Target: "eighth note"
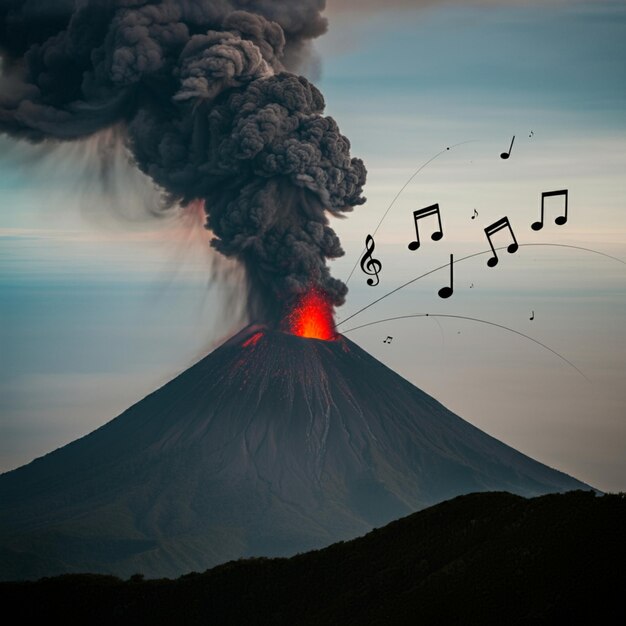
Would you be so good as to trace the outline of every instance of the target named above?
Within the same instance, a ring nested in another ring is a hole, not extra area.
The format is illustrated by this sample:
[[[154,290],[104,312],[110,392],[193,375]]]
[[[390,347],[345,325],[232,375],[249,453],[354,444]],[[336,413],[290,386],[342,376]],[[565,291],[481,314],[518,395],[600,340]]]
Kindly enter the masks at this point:
[[[510,151],[501,153],[500,157],[505,160],[509,158],[510,156],[514,141],[515,137],[514,135],[513,137],[510,146],[509,150]]]
[[[382,342],[384,343],[388,343],[390,344],[392,342],[393,338],[392,336],[387,336],[387,338]]]
[[[544,204],[545,198],[563,195],[565,200],[564,215],[556,217],[555,224],[559,225],[563,225],[567,222],[568,216],[568,189],[558,190],[546,192],[543,192],[541,198],[541,207],[540,220],[532,224],[531,227],[533,230],[538,231],[542,229],[544,224]]]
[[[478,215],[478,213],[476,209],[474,209],[474,213],[471,218],[472,220],[476,218]]]
[[[415,224],[416,234],[416,240],[409,243],[408,246],[409,250],[414,251],[420,247],[419,228],[418,220],[431,215],[436,215],[438,219],[439,230],[434,232],[431,236],[432,240],[437,241],[443,237],[442,225],[439,204],[437,203],[425,208],[413,211],[413,216]]]
[[[534,133],[531,129],[529,136],[529,138],[535,135],[534,134]]]
[[[470,288],[474,288],[474,283],[471,283]]]
[[[382,271],[382,263],[378,260],[373,258],[372,256],[375,246],[374,241],[371,235],[367,235],[366,240],[366,251],[361,261],[361,268],[364,273],[370,276],[375,276],[375,283],[373,278],[368,278],[366,282],[370,286],[375,286],[380,283],[378,274]]]
[[[491,237],[493,234],[503,229],[508,228],[513,241],[507,248],[508,253],[515,253],[518,249],[518,244],[508,219],[506,216],[484,229],[494,256],[487,260],[488,267],[495,267],[498,263],[498,256],[494,247]]]
[[[531,322],[532,320],[533,322],[535,315],[534,310],[533,309],[531,317],[529,318]]]
[[[446,286],[442,288],[438,291],[438,295],[442,298],[446,298],[450,297],[453,293],[453,253],[450,256],[450,287]]]

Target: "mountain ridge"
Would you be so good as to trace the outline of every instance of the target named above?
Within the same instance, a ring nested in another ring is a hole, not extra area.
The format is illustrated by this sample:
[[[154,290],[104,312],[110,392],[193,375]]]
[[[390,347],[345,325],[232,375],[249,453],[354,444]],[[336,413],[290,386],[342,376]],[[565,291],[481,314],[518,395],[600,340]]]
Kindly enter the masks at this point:
[[[622,596],[626,578],[626,542],[623,529],[626,518],[626,499],[623,494],[598,496],[591,492],[576,491],[527,499],[504,492],[477,493],[458,497],[397,520],[362,537],[289,558],[258,558],[228,562],[205,572],[189,574],[175,580],[144,580],[135,574],[126,582],[110,576],[69,575],[32,582],[0,583],[0,599],[7,610],[15,608],[25,620],[61,620],[65,623],[115,624],[207,624],[387,624],[623,624],[626,614]]]

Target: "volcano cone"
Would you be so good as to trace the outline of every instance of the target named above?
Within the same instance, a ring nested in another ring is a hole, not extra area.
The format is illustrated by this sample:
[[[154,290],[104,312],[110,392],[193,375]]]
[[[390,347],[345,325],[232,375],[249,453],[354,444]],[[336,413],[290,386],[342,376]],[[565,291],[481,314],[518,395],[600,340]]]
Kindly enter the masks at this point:
[[[96,431],[25,466],[0,476],[0,579],[33,578],[67,572],[100,572],[126,576],[139,572],[152,577],[175,576],[244,556],[288,555],[354,537],[404,515],[459,494],[478,491],[508,491],[525,496],[590,487],[520,453],[469,424],[341,335],[331,342],[307,338],[250,326],[185,372]]]

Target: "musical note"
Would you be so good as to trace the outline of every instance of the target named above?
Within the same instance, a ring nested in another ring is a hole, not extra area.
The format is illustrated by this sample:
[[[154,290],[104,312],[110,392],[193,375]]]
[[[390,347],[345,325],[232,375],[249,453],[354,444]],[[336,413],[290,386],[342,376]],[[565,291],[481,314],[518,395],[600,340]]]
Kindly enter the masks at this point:
[[[367,235],[366,240],[366,252],[361,261],[361,268],[364,273],[370,276],[375,276],[375,283],[373,278],[368,278],[366,282],[370,286],[375,286],[380,283],[378,274],[382,271],[382,263],[378,260],[373,258],[372,254],[375,248],[375,244],[371,235]]]
[[[476,218],[478,215],[478,213],[476,209],[474,209],[474,213],[471,218],[472,220]]]
[[[534,134],[534,133],[531,129],[529,136],[529,138],[535,135]]]
[[[533,309],[531,317],[529,318],[531,322],[532,320],[533,322],[535,315],[535,313]]]
[[[438,295],[442,298],[446,298],[450,297],[453,293],[453,253],[450,256],[450,287],[446,286],[442,288],[438,291]]]
[[[443,232],[440,211],[438,203],[428,207],[414,211],[413,210],[413,215],[415,223],[416,235],[416,240],[408,244],[408,248],[413,251],[417,250],[420,246],[419,229],[418,220],[431,215],[437,215],[439,227],[439,230],[434,232],[431,236],[432,240],[437,241],[443,237]]]
[[[541,198],[541,207],[540,220],[532,224],[531,227],[533,230],[538,231],[542,229],[544,224],[544,204],[545,198],[563,195],[565,199],[564,214],[565,215],[559,216],[555,219],[555,224],[559,225],[563,225],[567,222],[568,216],[568,192],[567,188],[562,190],[558,190],[547,192],[543,192]]]
[[[387,336],[387,338],[382,342],[384,343],[388,343],[390,344],[392,342],[393,338],[392,336]]]
[[[510,146],[509,150],[510,151],[501,153],[500,157],[505,160],[509,158],[510,156],[514,141],[515,137],[514,135],[513,137]]]
[[[508,253],[515,253],[518,249],[518,244],[507,216],[498,220],[491,225],[484,229],[492,251],[493,253],[493,257],[487,260],[488,267],[495,267],[498,263],[498,256],[490,236],[503,229],[508,228],[510,232],[513,242],[507,248]]]
[[[470,288],[474,288],[474,283],[471,283]]]

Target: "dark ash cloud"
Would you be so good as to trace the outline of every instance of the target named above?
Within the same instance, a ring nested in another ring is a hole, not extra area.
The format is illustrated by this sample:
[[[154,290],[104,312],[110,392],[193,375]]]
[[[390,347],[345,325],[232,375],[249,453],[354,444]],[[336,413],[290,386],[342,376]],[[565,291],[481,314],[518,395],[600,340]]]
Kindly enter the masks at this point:
[[[260,321],[277,322],[292,299],[310,286],[322,287],[336,306],[343,302],[347,286],[331,277],[325,261],[343,254],[337,235],[328,225],[328,214],[340,215],[363,203],[362,193],[366,172],[362,162],[350,156],[350,145],[332,118],[323,116],[324,101],[320,92],[306,79],[291,72],[303,57],[311,40],[326,31],[323,0],[0,0],[0,52],[4,66],[0,82],[0,132],[35,142],[80,139],[114,126],[120,130],[137,166],[165,190],[171,204],[203,201],[215,248],[228,257],[238,258],[245,267],[250,285],[249,316]]]

